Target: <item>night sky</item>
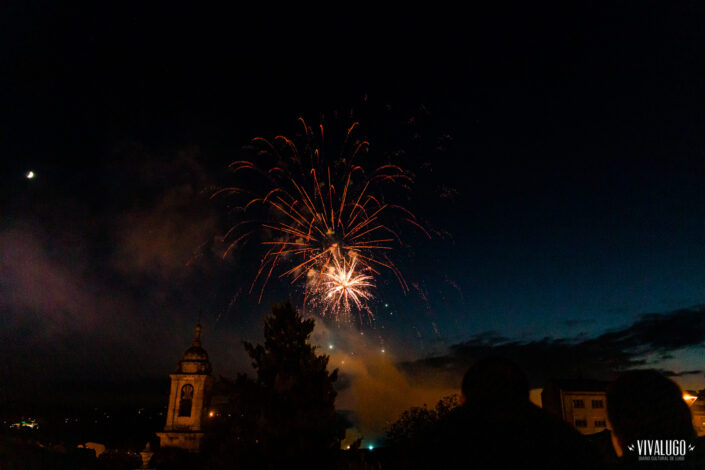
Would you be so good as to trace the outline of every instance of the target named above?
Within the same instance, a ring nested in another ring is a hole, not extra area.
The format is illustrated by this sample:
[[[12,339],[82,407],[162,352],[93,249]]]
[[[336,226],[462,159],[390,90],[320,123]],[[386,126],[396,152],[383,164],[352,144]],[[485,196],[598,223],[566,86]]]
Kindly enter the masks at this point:
[[[258,341],[271,303],[298,296],[283,283],[269,285],[261,303],[246,291],[257,268],[255,254],[245,252],[227,261],[201,247],[223,233],[228,221],[209,195],[230,180],[227,168],[252,138],[295,134],[299,116],[338,132],[357,120],[379,156],[403,149],[416,179],[415,213],[434,231],[431,240],[410,232],[396,260],[412,286],[406,296],[391,276],[378,283],[372,323],[320,321],[315,341],[362,357],[383,352],[412,377],[434,377],[448,387],[476,356],[496,351],[519,360],[537,386],[550,375],[608,377],[620,368],[648,366],[665,370],[688,388],[703,388],[705,256],[705,6],[700,2],[579,2],[571,6],[511,3],[459,11],[448,9],[384,12],[352,4],[329,10],[184,6],[146,7],[124,3],[71,6],[11,1],[0,7],[0,378],[5,394],[56,379],[107,380],[166,377],[190,342],[194,323],[202,321],[204,344],[218,373],[229,377],[250,367],[240,340]]]

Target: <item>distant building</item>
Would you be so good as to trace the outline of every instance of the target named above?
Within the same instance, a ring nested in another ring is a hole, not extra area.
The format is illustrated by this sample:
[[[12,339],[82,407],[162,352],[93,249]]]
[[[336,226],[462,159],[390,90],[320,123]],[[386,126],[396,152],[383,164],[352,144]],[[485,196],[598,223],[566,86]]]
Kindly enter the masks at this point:
[[[571,424],[579,431],[584,434],[591,434],[604,431],[607,425],[606,398],[606,389],[609,382],[603,381],[579,379],[565,379],[561,380],[551,380],[544,387],[541,396],[543,408],[559,416],[567,422]]]
[[[693,420],[693,424],[698,436],[705,436],[705,390],[703,390],[698,393],[690,391],[686,393],[696,399],[692,400],[685,400],[689,404]]]
[[[204,434],[204,425],[208,413],[213,383],[212,370],[207,353],[201,346],[200,335],[202,326],[196,325],[195,336],[191,347],[186,350],[175,372],[170,375],[171,385],[166,424],[163,432],[158,433],[161,447],[177,447],[193,452],[199,451]]]

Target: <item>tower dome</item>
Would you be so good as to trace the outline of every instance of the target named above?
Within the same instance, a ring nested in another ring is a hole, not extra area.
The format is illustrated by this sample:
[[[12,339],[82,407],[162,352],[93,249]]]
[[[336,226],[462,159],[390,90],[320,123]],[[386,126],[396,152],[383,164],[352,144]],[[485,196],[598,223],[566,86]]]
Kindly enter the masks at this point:
[[[192,346],[185,351],[182,358],[177,367],[176,373],[189,374],[210,374],[211,368],[207,352],[202,348],[200,339],[201,327],[200,324],[195,326],[195,335],[192,344]]]

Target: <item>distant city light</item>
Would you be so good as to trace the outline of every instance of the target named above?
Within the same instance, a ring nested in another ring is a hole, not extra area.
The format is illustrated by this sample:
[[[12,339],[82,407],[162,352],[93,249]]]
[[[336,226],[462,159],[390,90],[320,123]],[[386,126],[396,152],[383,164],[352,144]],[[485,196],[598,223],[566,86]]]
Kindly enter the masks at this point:
[[[13,423],[10,426],[10,428],[26,428],[35,429],[39,428],[39,426],[38,421],[34,418],[28,418],[28,419]]]
[[[329,344],[328,347],[329,349],[333,349],[334,348],[333,344]]]
[[[381,349],[381,352],[384,353],[385,353],[385,349]]]
[[[212,418],[215,416],[215,412],[211,410],[208,415],[211,419]]]
[[[368,444],[368,448],[371,452],[374,448],[374,447],[371,443],[369,446]]]
[[[33,179],[35,177],[35,173],[34,172],[30,170],[25,175],[27,179]]]

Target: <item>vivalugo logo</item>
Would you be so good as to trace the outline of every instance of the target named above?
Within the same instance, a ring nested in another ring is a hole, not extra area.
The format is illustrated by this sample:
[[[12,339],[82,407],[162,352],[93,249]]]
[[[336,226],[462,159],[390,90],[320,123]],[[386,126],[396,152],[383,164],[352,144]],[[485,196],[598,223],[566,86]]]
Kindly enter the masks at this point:
[[[694,451],[695,447],[693,444],[689,444],[684,440],[638,440],[633,444],[626,446],[630,452],[636,452],[640,461],[684,461],[688,452]]]

